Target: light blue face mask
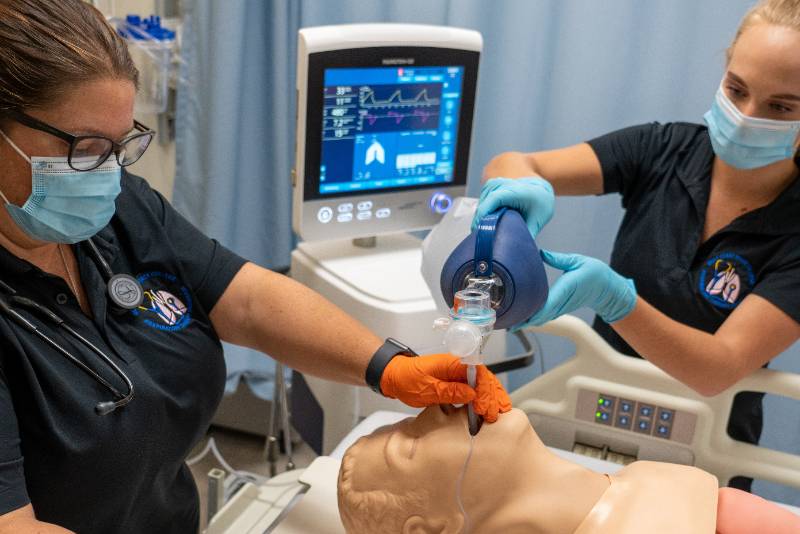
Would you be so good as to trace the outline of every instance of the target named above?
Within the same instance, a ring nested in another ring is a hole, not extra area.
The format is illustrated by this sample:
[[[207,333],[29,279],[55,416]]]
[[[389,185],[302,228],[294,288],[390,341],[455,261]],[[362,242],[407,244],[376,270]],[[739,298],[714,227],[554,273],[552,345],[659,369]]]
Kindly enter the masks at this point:
[[[22,207],[11,204],[1,190],[0,195],[5,202],[5,207],[16,224],[30,237],[41,241],[70,244],[80,242],[94,235],[107,225],[115,211],[115,200],[121,190],[121,168],[113,156],[99,167],[90,171],[76,171],[69,166],[66,157],[27,157],[1,129],[0,134],[32,167],[32,193]]]
[[[725,94],[721,85],[717,92],[711,108],[703,117],[708,126],[712,146],[715,154],[731,166],[742,169],[752,169],[762,167],[794,156],[797,150],[794,146],[800,131],[800,121],[780,121],[752,117],[742,114]]]

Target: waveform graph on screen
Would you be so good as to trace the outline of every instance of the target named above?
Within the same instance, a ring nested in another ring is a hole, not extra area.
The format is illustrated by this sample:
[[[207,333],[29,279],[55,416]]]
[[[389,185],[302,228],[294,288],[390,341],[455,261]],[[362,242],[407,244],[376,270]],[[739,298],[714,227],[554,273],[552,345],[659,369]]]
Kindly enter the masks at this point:
[[[405,84],[403,85],[367,85],[359,87],[359,130],[363,133],[408,130],[430,130],[439,128],[439,120],[442,88],[440,84]]]

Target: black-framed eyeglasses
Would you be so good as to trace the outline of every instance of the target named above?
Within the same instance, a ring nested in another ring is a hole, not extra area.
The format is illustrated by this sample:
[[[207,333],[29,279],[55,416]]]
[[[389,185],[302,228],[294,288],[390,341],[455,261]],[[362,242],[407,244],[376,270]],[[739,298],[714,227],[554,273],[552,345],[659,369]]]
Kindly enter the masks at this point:
[[[68,163],[71,168],[78,171],[87,171],[95,169],[104,163],[114,153],[118,163],[123,167],[133,164],[144,154],[156,132],[134,119],[134,132],[118,142],[104,136],[94,135],[74,135],[56,128],[20,111],[6,111],[5,115],[13,120],[30,128],[45,132],[60,138],[69,144]]]

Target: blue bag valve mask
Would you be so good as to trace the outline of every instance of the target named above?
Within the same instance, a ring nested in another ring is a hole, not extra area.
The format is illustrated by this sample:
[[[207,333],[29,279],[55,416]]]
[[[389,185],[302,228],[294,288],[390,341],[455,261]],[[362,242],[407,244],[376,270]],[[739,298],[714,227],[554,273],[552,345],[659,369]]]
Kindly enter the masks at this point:
[[[447,259],[441,271],[440,284],[442,294],[448,306],[453,307],[455,293],[470,287],[482,288],[490,292],[493,309],[496,313],[495,329],[505,329],[525,321],[544,306],[548,295],[548,284],[541,256],[522,216],[516,211],[504,208],[484,217],[473,232],[460,242]]]

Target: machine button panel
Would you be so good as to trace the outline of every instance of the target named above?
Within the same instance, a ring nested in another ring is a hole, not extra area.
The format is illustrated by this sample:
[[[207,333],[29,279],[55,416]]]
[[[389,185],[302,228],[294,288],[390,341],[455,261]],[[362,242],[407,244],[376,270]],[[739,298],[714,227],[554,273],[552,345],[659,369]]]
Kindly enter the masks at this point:
[[[320,223],[327,224],[332,220],[333,216],[333,209],[327,206],[323,206],[325,207],[320,208],[317,214],[317,218]]]
[[[346,213],[341,213],[337,215],[337,222],[342,223],[349,222],[353,220],[353,215],[350,211]]]
[[[353,204],[351,203],[344,203],[337,206],[337,209],[339,213],[344,213],[353,211]]]
[[[391,209],[389,208],[381,208],[377,210],[376,209],[375,216],[376,218],[381,219],[388,218],[391,214]]]
[[[593,419],[595,423],[664,439],[671,439],[673,426],[677,415],[675,410],[653,405],[653,404],[617,397],[599,392],[596,396],[596,403],[594,407]]]
[[[358,203],[357,208],[360,211],[367,211],[372,209],[373,205],[372,201],[362,201]]]
[[[359,211],[357,214],[357,219],[362,221],[364,220],[368,220],[372,218],[372,212],[370,211]]]

